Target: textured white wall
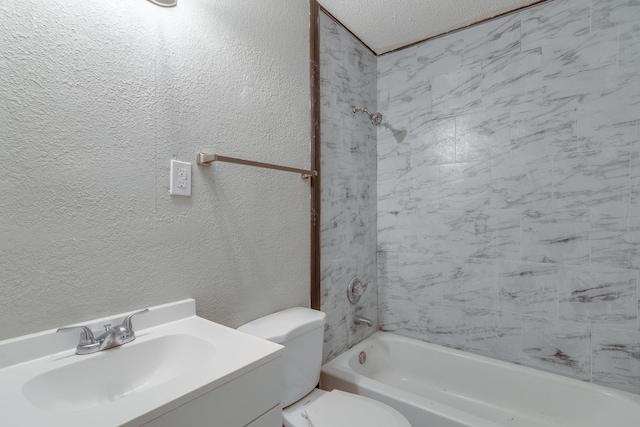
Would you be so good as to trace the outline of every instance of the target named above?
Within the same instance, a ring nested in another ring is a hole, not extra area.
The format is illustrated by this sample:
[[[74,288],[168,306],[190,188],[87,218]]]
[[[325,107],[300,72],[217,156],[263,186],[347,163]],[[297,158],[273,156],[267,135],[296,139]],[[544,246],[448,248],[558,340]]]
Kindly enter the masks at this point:
[[[192,162],[198,150],[305,168],[309,166],[309,127],[308,2],[292,0],[181,0],[177,8],[163,9],[143,0],[27,0],[0,3],[0,268],[0,339],[7,338],[97,317],[194,296],[201,316],[232,326],[282,308],[309,303],[309,184],[296,175],[226,164],[203,168],[193,165],[193,198],[168,196],[169,163],[172,158]]]

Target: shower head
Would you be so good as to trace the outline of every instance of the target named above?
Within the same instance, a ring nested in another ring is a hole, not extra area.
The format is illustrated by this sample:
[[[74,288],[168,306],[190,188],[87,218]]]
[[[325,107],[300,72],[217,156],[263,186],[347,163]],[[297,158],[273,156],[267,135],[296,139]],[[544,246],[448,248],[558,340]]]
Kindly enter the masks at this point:
[[[352,109],[353,113],[360,112],[362,112],[368,115],[370,120],[372,124],[377,126],[381,124],[382,122],[383,117],[381,113],[370,113],[366,108],[362,107],[353,107]]]

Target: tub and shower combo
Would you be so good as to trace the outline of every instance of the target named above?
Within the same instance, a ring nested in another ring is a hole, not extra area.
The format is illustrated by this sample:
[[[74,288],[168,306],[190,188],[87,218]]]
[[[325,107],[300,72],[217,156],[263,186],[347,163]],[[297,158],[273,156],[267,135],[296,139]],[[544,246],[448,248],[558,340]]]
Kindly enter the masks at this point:
[[[387,403],[401,412],[411,423],[413,427],[640,427],[640,396],[548,373],[383,332],[378,332],[322,367],[321,387],[328,390],[337,389],[360,394]]]

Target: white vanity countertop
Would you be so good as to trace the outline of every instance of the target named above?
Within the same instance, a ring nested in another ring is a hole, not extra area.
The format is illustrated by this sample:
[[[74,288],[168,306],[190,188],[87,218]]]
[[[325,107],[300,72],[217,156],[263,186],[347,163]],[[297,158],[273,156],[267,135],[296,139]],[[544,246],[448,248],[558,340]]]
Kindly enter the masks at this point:
[[[254,369],[280,357],[281,346],[195,316],[195,300],[186,300],[175,303],[150,308],[149,317],[140,316],[134,319],[135,340],[122,346],[88,355],[75,355],[78,333],[56,334],[54,330],[0,342],[0,424],[13,427],[30,426],[65,427],[108,426],[139,426]],[[116,383],[116,390],[123,379],[118,375],[137,376],[137,371],[114,368],[112,360],[126,361],[128,357],[146,357],[143,361],[138,360],[138,366],[143,366],[147,375],[130,390],[109,395],[109,387]],[[86,399],[80,394],[83,404],[75,408],[76,402],[58,404],[60,397],[51,396],[51,403],[46,391],[35,386],[45,376],[51,385],[56,381],[65,382],[63,388],[75,395],[75,384],[88,389]],[[63,342],[66,348],[43,356],[38,354],[46,344]],[[87,323],[93,325],[111,322],[115,324],[124,314]],[[163,357],[178,360],[185,358],[187,362],[163,364]],[[90,395],[102,395],[100,402],[92,403]],[[174,348],[183,343],[193,352]],[[71,378],[64,378],[70,373]]]

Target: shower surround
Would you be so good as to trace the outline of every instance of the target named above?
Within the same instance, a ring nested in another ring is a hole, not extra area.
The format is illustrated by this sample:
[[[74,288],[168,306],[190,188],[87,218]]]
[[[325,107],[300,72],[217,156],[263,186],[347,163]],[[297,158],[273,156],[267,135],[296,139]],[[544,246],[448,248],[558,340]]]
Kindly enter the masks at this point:
[[[637,1],[554,0],[377,58],[337,23],[322,15],[321,41],[322,117],[322,309],[330,315],[325,337],[325,360],[331,359],[370,333],[352,326],[345,289],[353,274],[369,274],[370,287],[359,313],[377,318],[379,329],[640,394],[640,339],[638,281],[640,263],[640,5]],[[350,109],[356,104],[384,114],[383,123],[375,129],[364,115],[353,116]],[[376,263],[378,302],[371,294],[376,284]]]
[[[379,322],[383,330],[633,392],[640,393],[640,338],[638,318],[638,271],[640,267],[640,145],[638,127],[640,96],[640,3],[632,1],[555,0],[378,58],[378,106],[389,126],[379,128],[377,176],[378,212]]]
[[[376,207],[376,145],[377,129],[366,114],[353,111],[354,107],[366,108],[372,112],[376,111],[376,57],[358,40],[324,13],[320,13],[321,136],[321,309],[328,314],[325,328],[324,361],[331,359],[375,332],[377,328]],[[347,286],[356,276],[368,287],[357,304],[352,306],[347,299]],[[365,316],[375,322],[372,327],[353,324],[354,315]]]

